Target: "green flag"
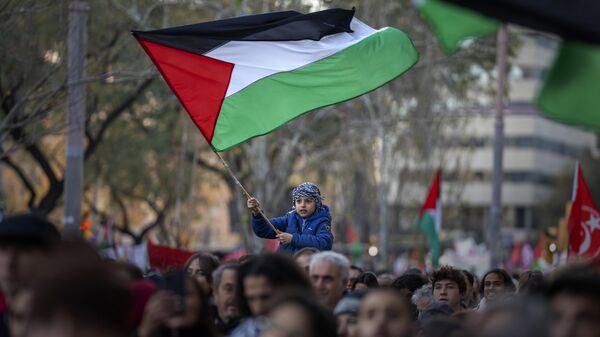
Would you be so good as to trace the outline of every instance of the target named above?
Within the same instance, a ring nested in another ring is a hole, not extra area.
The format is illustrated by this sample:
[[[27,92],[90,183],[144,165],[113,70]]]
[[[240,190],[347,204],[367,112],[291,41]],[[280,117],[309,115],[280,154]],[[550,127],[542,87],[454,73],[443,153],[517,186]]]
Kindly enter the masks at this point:
[[[496,32],[500,25],[499,21],[490,18],[471,10],[439,0],[417,0],[416,4],[419,10],[431,26],[438,39],[446,52],[451,53],[455,52],[458,48],[460,42],[466,38],[483,36]]]
[[[574,41],[563,41],[559,54],[554,63],[539,95],[537,101],[539,109],[548,117],[567,123],[600,131],[600,45],[592,45]]]

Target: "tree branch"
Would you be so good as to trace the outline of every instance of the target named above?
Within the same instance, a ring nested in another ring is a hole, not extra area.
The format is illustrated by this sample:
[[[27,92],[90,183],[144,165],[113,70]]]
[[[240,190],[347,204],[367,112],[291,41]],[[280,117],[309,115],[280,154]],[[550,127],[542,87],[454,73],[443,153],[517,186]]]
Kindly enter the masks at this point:
[[[100,127],[99,131],[96,134],[96,136],[88,137],[88,144],[85,150],[84,161],[88,159],[95,151],[102,140],[108,127],[126,110],[137,100],[138,96],[146,90],[150,84],[154,81],[155,77],[152,77],[147,79],[128,97],[110,112]]]
[[[33,208],[36,196],[36,192],[31,182],[20,167],[19,167],[8,157],[2,157],[2,161],[14,171],[19,177],[27,189],[30,193],[30,197],[27,204],[30,209]]]

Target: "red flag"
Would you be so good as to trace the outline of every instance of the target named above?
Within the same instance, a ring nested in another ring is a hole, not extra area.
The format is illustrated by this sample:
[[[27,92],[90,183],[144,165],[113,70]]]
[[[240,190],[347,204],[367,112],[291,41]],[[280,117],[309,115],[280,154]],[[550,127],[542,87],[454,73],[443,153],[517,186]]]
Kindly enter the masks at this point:
[[[263,252],[276,252],[279,246],[279,244],[278,240],[274,239],[267,239],[263,248]]]
[[[581,169],[577,163],[574,185],[573,202],[568,224],[569,240],[569,253],[573,255],[589,257],[595,257],[600,255],[600,213],[592,199],[587,185],[583,176]]]
[[[357,238],[358,236],[354,227],[351,221],[346,221],[346,241],[348,244],[352,244],[357,242]]]
[[[147,243],[149,263],[152,268],[157,268],[161,270],[171,268],[182,268],[185,264],[189,257],[190,257],[194,254],[191,252],[173,248],[165,246],[161,246],[153,244],[149,239]]]

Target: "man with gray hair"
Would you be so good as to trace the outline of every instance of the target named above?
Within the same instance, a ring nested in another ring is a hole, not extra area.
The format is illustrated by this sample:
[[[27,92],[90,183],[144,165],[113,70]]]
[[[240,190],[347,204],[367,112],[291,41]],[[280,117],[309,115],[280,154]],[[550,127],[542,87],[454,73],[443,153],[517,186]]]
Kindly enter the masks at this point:
[[[348,277],[349,277],[350,265],[349,261],[344,255],[331,251],[325,251],[316,254],[312,257],[309,268],[309,273],[311,281],[322,304],[328,308],[333,310],[344,294]]]
[[[231,262],[219,266],[212,274],[213,299],[214,307],[214,319],[215,325],[220,334],[224,336],[229,334],[238,324],[241,316],[240,311],[236,302],[235,294],[237,270],[239,266],[237,262]]]
[[[430,303],[434,302],[432,288],[431,284],[425,284],[414,292],[411,298],[411,303],[415,306],[417,311],[419,315]]]

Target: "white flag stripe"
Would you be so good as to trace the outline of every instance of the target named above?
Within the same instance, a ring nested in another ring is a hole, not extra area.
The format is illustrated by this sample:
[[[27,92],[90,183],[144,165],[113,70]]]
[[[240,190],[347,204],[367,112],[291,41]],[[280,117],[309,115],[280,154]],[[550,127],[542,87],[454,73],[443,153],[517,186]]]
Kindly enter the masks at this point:
[[[436,201],[435,218],[435,226],[437,234],[439,235],[441,231],[442,223],[442,213],[441,194],[441,190]]]
[[[247,86],[263,78],[279,72],[290,71],[330,56],[348,47],[377,32],[377,31],[354,17],[350,26],[354,33],[341,33],[327,36],[318,41],[309,40],[293,41],[231,41],[205,54],[206,56],[235,64],[231,77],[230,84],[226,93],[226,98],[243,89]]]

